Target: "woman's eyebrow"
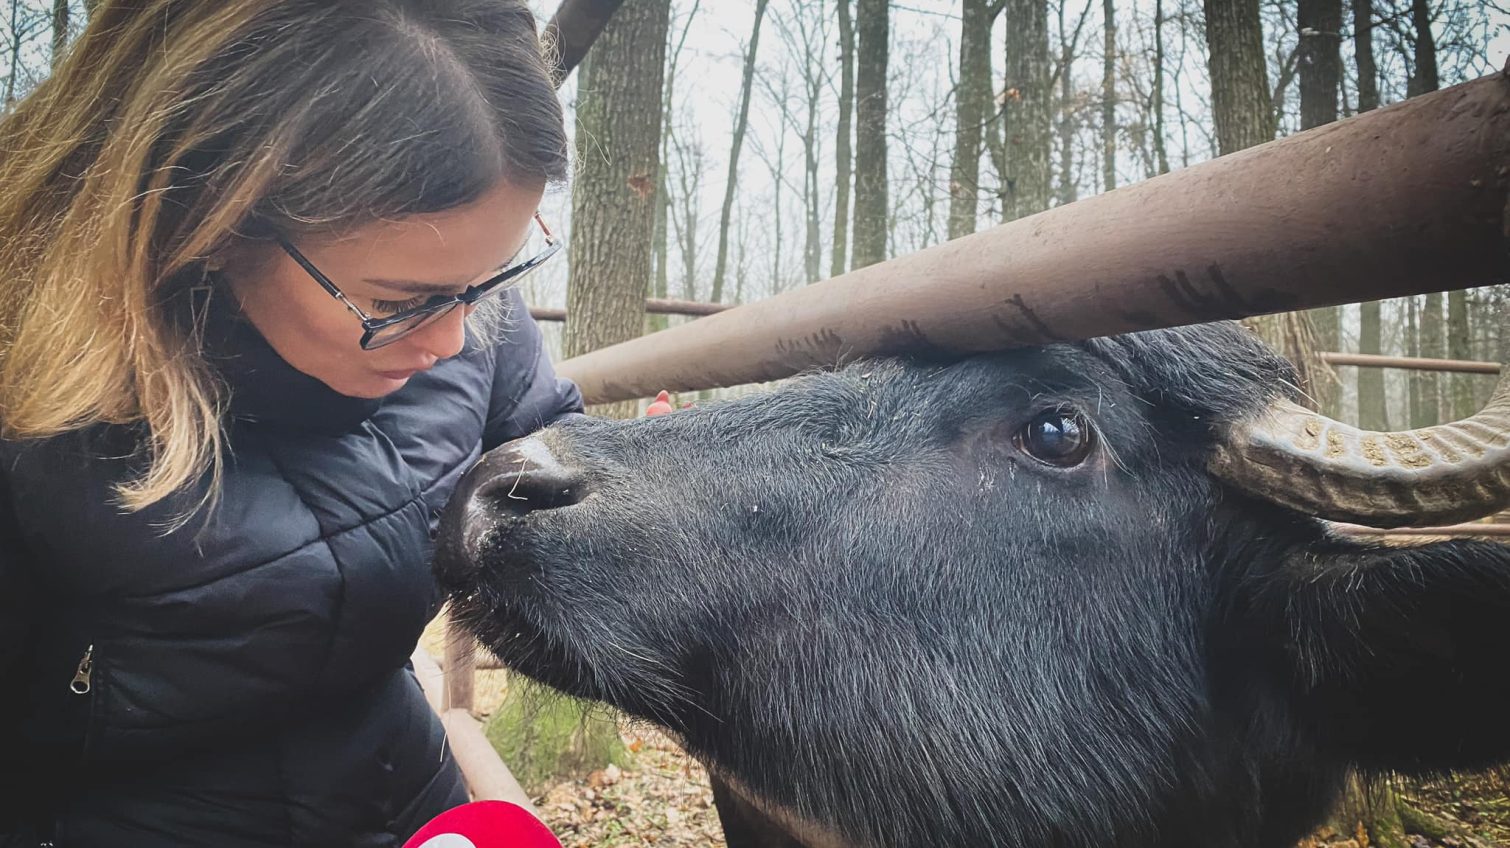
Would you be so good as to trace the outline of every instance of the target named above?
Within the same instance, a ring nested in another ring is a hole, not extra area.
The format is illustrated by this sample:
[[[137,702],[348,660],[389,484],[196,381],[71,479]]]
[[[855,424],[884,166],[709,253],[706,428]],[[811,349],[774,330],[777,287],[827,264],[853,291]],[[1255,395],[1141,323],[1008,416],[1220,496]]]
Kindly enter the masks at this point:
[[[368,283],[395,291],[410,294],[454,294],[466,287],[467,282],[453,283],[429,283],[407,280],[397,280],[381,278],[364,278],[363,282]]]
[[[472,279],[454,283],[428,283],[410,280],[402,280],[383,278],[364,278],[363,282],[368,283],[402,293],[418,295],[436,295],[455,294],[463,290],[469,285],[476,283],[507,268],[515,262],[524,251],[523,245],[498,268]]]

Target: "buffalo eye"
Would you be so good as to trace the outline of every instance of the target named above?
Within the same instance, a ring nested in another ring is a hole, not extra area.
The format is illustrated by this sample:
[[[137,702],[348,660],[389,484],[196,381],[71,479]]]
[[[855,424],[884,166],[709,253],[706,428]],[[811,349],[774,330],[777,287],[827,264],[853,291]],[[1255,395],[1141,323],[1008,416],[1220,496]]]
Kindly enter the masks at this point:
[[[1094,430],[1084,416],[1075,410],[1058,409],[1040,413],[1029,421],[1018,433],[1015,439],[1019,449],[1034,459],[1048,465],[1067,468],[1077,465],[1084,461],[1092,449],[1094,441]]]

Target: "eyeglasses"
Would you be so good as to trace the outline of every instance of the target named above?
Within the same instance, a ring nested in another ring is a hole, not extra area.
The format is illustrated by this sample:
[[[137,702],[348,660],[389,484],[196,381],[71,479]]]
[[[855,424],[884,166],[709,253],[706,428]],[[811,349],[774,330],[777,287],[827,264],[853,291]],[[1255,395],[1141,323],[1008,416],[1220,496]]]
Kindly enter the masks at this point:
[[[542,264],[561,249],[563,245],[536,212],[534,222],[544,239],[544,246],[524,261],[510,266],[456,295],[434,295],[420,306],[402,310],[386,317],[373,317],[356,305],[322,272],[287,239],[280,235],[276,238],[282,249],[334,298],[360,319],[364,332],[359,345],[366,350],[374,350],[390,344],[440,320],[460,306],[471,306],[484,299],[506,290],[507,284],[517,280]]]

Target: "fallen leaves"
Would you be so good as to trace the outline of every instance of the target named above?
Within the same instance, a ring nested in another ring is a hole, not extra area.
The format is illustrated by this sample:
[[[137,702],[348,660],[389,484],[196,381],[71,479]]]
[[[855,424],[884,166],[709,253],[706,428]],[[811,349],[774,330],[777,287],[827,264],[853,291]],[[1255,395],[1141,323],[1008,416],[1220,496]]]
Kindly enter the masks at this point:
[[[580,780],[558,784],[536,799],[542,816],[566,848],[627,848],[631,846],[656,846],[660,848],[723,848],[724,844],[705,770],[658,731],[628,722],[620,727],[626,749],[634,754],[633,762],[624,768],[612,764]]]

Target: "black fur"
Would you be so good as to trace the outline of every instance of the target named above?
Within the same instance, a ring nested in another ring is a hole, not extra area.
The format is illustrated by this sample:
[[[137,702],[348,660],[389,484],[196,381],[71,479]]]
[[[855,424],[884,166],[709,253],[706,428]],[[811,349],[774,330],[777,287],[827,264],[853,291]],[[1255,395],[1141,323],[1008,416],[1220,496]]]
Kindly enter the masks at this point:
[[[481,639],[517,669],[570,692],[607,701],[680,732],[690,749],[763,798],[837,831],[855,846],[1286,846],[1323,817],[1347,768],[1427,770],[1498,761],[1510,753],[1510,724],[1496,714],[1510,690],[1510,558],[1503,547],[1463,542],[1393,550],[1330,538],[1319,522],[1247,498],[1212,479],[1204,464],[1224,425],[1288,391],[1289,366],[1233,324],[1218,324],[984,356],[944,365],[881,360],[804,378],[781,390],[649,420],[565,422],[542,438],[580,476],[581,502],[526,514],[498,495],[448,512],[438,573]],[[1056,469],[1024,455],[1014,437],[1037,412],[1076,408],[1093,423],[1099,443],[1080,467]],[[513,466],[513,458],[494,453],[463,485],[459,503]],[[473,558],[456,553],[468,521],[483,539]]]

